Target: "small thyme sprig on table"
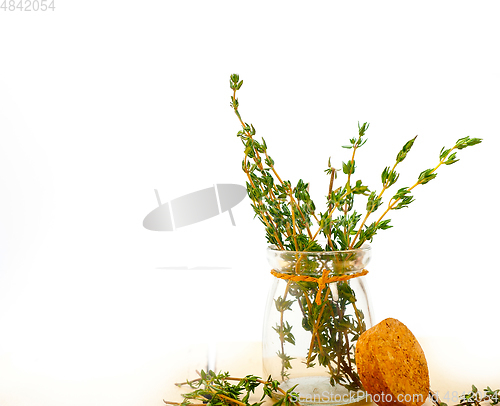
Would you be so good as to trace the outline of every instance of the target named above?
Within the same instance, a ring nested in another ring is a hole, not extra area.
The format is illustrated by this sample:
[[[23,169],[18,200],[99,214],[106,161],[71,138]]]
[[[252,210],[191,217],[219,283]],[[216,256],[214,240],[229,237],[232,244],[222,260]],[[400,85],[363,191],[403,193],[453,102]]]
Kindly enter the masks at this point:
[[[472,384],[472,390],[469,392],[464,394],[459,398],[460,402],[454,406],[479,406],[483,402],[489,401],[492,406],[498,405],[500,402],[500,389],[493,390],[488,386],[484,390],[486,396],[481,396],[476,386]],[[449,406],[440,400],[438,394],[430,390],[429,393],[431,399],[435,406]]]
[[[199,379],[176,384],[179,387],[186,385],[195,390],[187,394],[183,394],[184,401],[180,403],[176,402],[164,401],[166,405],[184,406],[260,406],[266,397],[280,397],[272,406],[301,406],[298,400],[298,394],[293,391],[295,386],[286,391],[279,388],[279,382],[269,377],[266,381],[254,375],[248,375],[243,378],[239,378],[231,377],[229,372],[221,372],[217,374],[212,371],[205,372],[201,370]],[[249,398],[261,384],[263,390],[263,394],[259,402],[253,403],[249,403]],[[230,381],[236,382],[234,385]]]

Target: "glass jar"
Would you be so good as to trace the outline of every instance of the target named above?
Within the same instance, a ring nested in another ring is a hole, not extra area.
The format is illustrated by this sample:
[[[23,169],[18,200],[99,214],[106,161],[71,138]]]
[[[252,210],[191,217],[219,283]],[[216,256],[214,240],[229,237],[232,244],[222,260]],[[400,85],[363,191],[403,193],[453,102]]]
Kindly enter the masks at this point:
[[[303,404],[341,405],[362,401],[367,397],[356,370],[355,359],[355,344],[361,333],[372,326],[372,319],[365,281],[366,267],[372,254],[369,244],[358,249],[342,251],[304,252],[284,251],[269,246],[268,259],[274,278],[267,302],[263,335],[263,364],[265,376],[271,376],[281,382],[279,387],[286,391],[295,386],[294,392],[299,395],[298,401]]]

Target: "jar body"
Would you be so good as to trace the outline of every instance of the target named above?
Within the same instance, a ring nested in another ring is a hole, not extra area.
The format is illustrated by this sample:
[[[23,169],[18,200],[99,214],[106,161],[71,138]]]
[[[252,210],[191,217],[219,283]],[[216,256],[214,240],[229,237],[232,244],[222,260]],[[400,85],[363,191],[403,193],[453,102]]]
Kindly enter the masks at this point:
[[[364,268],[370,259],[370,246],[356,250],[306,253],[268,249],[268,259],[275,276],[267,302],[263,334],[263,364],[265,376],[270,376],[280,381],[280,387],[285,391],[296,385],[294,392],[298,394],[298,401],[303,404],[314,404],[335,405],[359,402],[367,397],[357,373],[355,362],[355,344],[361,333],[372,326],[370,306],[364,278]]]

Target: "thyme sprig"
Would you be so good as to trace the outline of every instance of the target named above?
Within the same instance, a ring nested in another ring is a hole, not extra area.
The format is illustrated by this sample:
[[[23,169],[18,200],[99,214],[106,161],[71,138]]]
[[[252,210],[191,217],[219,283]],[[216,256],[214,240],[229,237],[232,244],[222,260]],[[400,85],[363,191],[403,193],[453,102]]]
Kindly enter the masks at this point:
[[[178,406],[260,406],[264,401],[266,397],[279,399],[272,406],[300,406],[298,394],[294,392],[295,386],[285,391],[279,388],[279,381],[273,380],[270,375],[266,381],[254,375],[248,375],[243,378],[230,377],[229,372],[224,372],[216,373],[210,370],[206,372],[202,370],[198,379],[175,384],[179,387],[186,385],[193,389],[192,392],[182,395],[184,399],[181,403],[164,400],[164,404]],[[262,385],[263,394],[259,401],[254,403],[250,403],[250,396],[256,391],[254,390]]]
[[[459,403],[454,406],[480,406],[484,402],[488,401],[493,406],[500,404],[500,389],[493,390],[488,385],[483,391],[485,392],[485,396],[481,396],[478,389],[475,385],[472,385],[472,389],[470,392],[462,394],[459,398]],[[442,402],[437,393],[431,390],[430,389],[429,394],[432,401],[435,406],[449,406],[444,402]]]

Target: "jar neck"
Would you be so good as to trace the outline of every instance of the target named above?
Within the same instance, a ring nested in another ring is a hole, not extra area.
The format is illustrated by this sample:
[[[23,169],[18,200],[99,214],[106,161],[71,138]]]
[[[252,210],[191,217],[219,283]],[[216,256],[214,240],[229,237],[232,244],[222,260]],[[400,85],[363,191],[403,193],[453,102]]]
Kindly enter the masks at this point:
[[[284,251],[268,249],[268,261],[270,266],[277,272],[288,274],[321,275],[326,269],[329,275],[347,275],[359,273],[365,269],[370,259],[371,249],[361,249],[346,251],[302,252]]]

